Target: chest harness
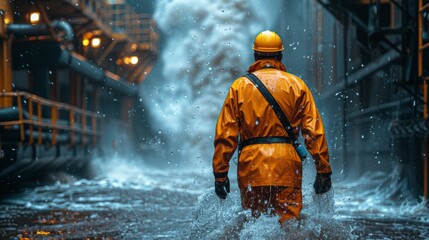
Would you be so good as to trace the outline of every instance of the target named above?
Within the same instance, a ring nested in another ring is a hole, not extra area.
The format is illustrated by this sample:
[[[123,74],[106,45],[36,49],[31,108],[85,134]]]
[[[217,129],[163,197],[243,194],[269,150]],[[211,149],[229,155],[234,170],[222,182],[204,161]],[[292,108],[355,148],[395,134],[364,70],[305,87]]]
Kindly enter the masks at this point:
[[[264,137],[258,137],[250,138],[240,142],[239,147],[239,153],[245,147],[249,145],[256,144],[284,143],[292,144],[300,157],[303,161],[307,156],[307,152],[303,146],[299,143],[297,138],[294,133],[292,128],[290,122],[283,111],[280,106],[272,95],[258,77],[251,73],[249,73],[244,76],[252,82],[261,93],[266,100],[272,108],[288,134],[288,137],[278,137],[274,136]]]

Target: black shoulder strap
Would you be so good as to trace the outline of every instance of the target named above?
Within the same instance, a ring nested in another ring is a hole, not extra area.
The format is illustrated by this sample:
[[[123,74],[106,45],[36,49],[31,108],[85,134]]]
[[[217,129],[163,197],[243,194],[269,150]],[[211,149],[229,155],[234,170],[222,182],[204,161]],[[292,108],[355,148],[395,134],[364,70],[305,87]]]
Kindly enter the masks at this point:
[[[272,108],[279,119],[286,130],[290,138],[291,138],[295,145],[297,140],[294,133],[290,123],[288,119],[283,111],[275,99],[258,77],[251,73],[244,75],[254,84],[264,97]]]

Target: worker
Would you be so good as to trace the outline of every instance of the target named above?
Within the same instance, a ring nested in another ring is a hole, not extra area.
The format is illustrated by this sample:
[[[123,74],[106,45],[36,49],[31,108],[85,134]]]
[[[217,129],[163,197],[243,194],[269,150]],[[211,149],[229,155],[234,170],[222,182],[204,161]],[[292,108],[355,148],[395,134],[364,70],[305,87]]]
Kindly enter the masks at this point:
[[[219,198],[225,199],[230,191],[230,182],[228,176],[230,159],[235,151],[239,146],[237,172],[238,184],[240,191],[242,208],[251,209],[253,217],[258,217],[262,214],[274,214],[279,216],[280,223],[292,219],[299,219],[302,206],[302,160],[296,148],[297,144],[296,139],[292,140],[273,109],[252,81],[248,77],[244,76],[235,80],[231,86],[225,100],[217,121],[214,143],[215,147],[213,158],[213,171],[215,179],[215,192]],[[280,37],[274,32],[266,30],[258,34],[254,41],[253,47],[255,62],[249,67],[248,72],[254,74],[266,87],[280,106],[289,121],[296,137],[300,130],[307,150],[313,158],[317,172],[316,179],[313,186],[316,194],[326,193],[331,187],[331,170],[327,144],[322,119],[316,107],[312,94],[303,80],[292,74],[286,72],[286,68],[281,62],[284,48]]]

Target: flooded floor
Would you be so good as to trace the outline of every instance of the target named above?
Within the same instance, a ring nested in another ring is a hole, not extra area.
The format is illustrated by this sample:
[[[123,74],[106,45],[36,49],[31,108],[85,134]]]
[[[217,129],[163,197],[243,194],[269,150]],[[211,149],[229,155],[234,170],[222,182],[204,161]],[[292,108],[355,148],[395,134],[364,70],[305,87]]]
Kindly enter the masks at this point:
[[[309,184],[304,184],[304,205],[302,221],[280,226],[275,217],[263,216],[256,220],[252,219],[249,212],[241,210],[238,191],[234,180],[231,196],[225,201],[220,200],[213,194],[211,174],[203,171],[169,171],[153,168],[134,169],[130,172],[128,167],[128,172],[120,175],[121,169],[117,169],[112,174],[90,180],[78,180],[30,188],[18,194],[10,194],[0,199],[0,239],[429,239],[429,210],[422,201],[406,201],[388,200],[386,190],[378,188],[388,180],[381,174],[373,174],[352,182],[334,182],[334,190],[320,199],[313,195]],[[367,186],[365,191],[361,188],[357,191],[356,186]]]
[[[79,185],[80,190],[72,193],[67,192],[63,199],[49,199],[49,194],[45,189],[30,193],[34,197],[31,203],[25,203],[18,200],[9,200],[0,207],[0,233],[1,239],[9,238],[14,239],[26,238],[37,239],[41,236],[47,236],[51,238],[82,239],[89,238],[134,239],[145,238],[150,239],[178,237],[185,236],[192,219],[191,211],[196,200],[194,196],[188,194],[158,190],[119,189],[109,187],[102,189],[99,185],[97,191],[87,185]],[[38,193],[39,199],[34,199]],[[47,197],[46,202],[41,198]],[[70,204],[64,202],[70,200]]]

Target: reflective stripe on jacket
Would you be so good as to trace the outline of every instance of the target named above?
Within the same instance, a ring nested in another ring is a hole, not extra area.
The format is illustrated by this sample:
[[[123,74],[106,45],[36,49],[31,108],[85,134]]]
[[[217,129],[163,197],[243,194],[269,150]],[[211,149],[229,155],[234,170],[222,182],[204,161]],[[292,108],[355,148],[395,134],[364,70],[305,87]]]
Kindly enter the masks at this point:
[[[254,137],[280,136],[284,137],[288,136],[283,126],[272,109],[256,87],[245,77],[240,77],[234,81],[230,88],[217,121],[215,140],[214,138],[215,149],[213,160],[213,173],[227,173],[229,169],[229,162],[238,145],[238,135],[242,141]],[[318,173],[326,173],[331,172],[327,144],[323,124],[311,93],[303,80],[286,72],[285,68],[281,62],[271,59],[265,59],[254,62],[247,71],[256,75],[265,85],[277,101],[287,116],[297,137],[300,129],[305,140],[305,146],[314,159]],[[277,143],[270,144],[256,144],[247,146],[243,148],[238,161],[238,182],[240,187],[255,186],[281,186],[302,187],[302,163],[294,148],[291,144]]]

